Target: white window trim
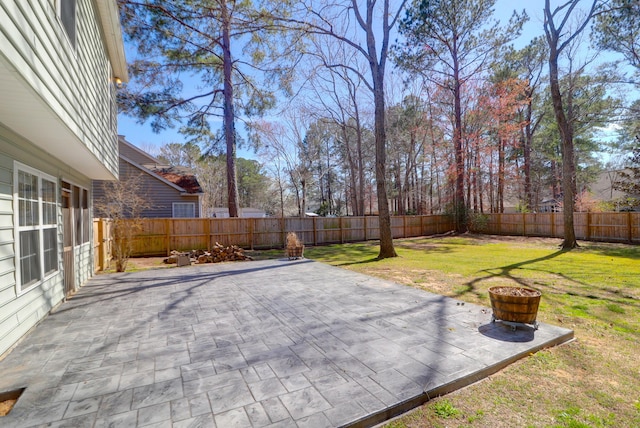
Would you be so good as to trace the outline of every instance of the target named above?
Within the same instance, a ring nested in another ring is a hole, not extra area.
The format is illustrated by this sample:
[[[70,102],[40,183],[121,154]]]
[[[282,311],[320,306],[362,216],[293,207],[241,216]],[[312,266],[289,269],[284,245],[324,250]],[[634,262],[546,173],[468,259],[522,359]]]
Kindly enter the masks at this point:
[[[61,255],[59,250],[60,244],[59,197],[59,184],[57,178],[43,172],[27,165],[14,161],[13,170],[13,201],[14,239],[16,294],[20,295],[29,291],[37,287],[60,272]],[[20,231],[39,230],[39,252],[40,274],[41,279],[23,288],[22,283],[22,276],[20,260]],[[39,224],[36,226],[19,226],[19,172],[23,172],[34,175],[38,177],[38,208]],[[43,213],[42,188],[41,184],[42,178],[55,183],[56,219],[56,225],[43,225]],[[57,264],[56,269],[48,273],[44,272],[44,241],[43,231],[46,229],[53,229],[54,227],[56,231],[56,240]]]
[[[172,217],[175,218],[196,218],[196,211],[195,202],[173,202],[172,205]],[[176,206],[185,206],[188,205],[192,207],[193,209],[193,217],[176,217]]]

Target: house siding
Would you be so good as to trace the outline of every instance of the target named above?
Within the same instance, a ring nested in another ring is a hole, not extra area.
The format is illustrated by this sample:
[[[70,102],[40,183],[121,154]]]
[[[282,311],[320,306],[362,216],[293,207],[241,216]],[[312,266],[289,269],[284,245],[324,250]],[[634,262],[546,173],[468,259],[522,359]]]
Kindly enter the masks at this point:
[[[128,144],[119,140],[119,151],[120,155],[140,165],[150,164],[151,163],[155,164],[158,161],[151,156],[140,151]]]
[[[173,217],[172,207],[174,202],[193,202],[195,206],[196,217],[200,217],[199,199],[197,195],[186,195],[167,183],[163,182],[160,178],[141,170],[124,159],[120,159],[120,174],[121,180],[134,179],[140,176],[141,184],[141,191],[144,197],[148,199],[150,203],[150,208],[143,210],[141,214],[142,218],[169,218]],[[101,200],[104,196],[104,191],[103,182],[95,180],[93,189],[94,201]]]
[[[61,180],[70,180],[89,189],[91,181],[86,177],[72,171],[63,163],[52,158],[46,153],[0,125],[0,355],[7,351],[17,341],[43,318],[49,311],[64,299],[63,275],[68,274],[75,275],[78,286],[82,284],[92,275],[92,249],[90,244],[84,244],[76,254],[77,263],[75,272],[67,273],[63,272],[62,253],[63,239],[61,197],[60,184]],[[16,161],[56,178],[58,183],[57,215],[58,219],[58,271],[44,279],[41,283],[19,293],[16,281],[16,248],[13,207],[14,171]]]
[[[75,136],[113,175],[117,177],[117,145],[116,124],[112,114],[112,69],[104,46],[98,17],[93,0],[77,0],[76,47],[71,46],[57,13],[55,0],[29,1],[4,1],[0,3],[0,43],[3,55],[21,75],[34,92],[53,112]]]

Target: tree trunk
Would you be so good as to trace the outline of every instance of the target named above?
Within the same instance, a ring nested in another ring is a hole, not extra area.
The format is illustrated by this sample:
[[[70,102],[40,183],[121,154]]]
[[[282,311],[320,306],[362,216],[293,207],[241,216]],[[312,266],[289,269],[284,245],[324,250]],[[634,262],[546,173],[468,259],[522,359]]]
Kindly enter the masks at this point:
[[[575,234],[573,218],[574,206],[574,194],[573,190],[574,172],[574,155],[573,138],[570,125],[566,118],[562,102],[562,96],[560,90],[558,68],[558,54],[555,46],[550,46],[549,68],[550,70],[550,89],[554,111],[562,142],[562,172],[563,208],[564,239],[561,245],[562,249],[572,249],[578,246]]]
[[[356,151],[358,168],[357,169],[357,176],[358,188],[353,190],[356,190],[357,211],[356,209],[357,215],[363,216],[365,208],[365,188],[364,167],[364,163],[362,149],[362,128],[360,123],[359,110],[356,103],[354,102],[356,125]]]
[[[374,22],[374,8],[375,2],[367,2],[366,23],[362,20],[362,16],[358,14],[360,24],[366,33],[367,57],[372,77],[372,84],[374,100],[374,116],[375,150],[376,158],[375,163],[379,221],[380,247],[378,259],[397,257],[393,244],[390,215],[386,187],[386,148],[384,82],[386,61],[388,53],[390,26],[389,25],[389,0],[384,0],[384,13],[382,19],[382,46],[380,52],[380,58],[378,59],[376,49]],[[354,10],[358,10],[358,4],[353,0]]]
[[[230,217],[238,217],[239,206],[237,186],[236,159],[235,119],[233,95],[232,70],[232,61],[230,47],[230,19],[226,4],[226,0],[221,1],[222,33],[223,64],[224,84],[224,130],[226,146],[226,156],[228,199],[228,208]]]
[[[505,154],[504,156],[505,147],[504,138],[500,137],[498,139],[498,178],[497,201],[497,210],[500,214],[504,212],[504,197],[505,165]]]
[[[533,134],[531,123],[533,107],[531,99],[532,95],[529,90],[527,94],[529,100],[526,107],[526,113],[525,117],[526,125],[524,128],[523,143],[523,153],[524,163],[523,167],[524,179],[524,183],[525,203],[529,211],[533,212],[535,208],[533,205],[533,197],[531,181],[531,153]]]
[[[462,119],[461,96],[461,84],[459,78],[458,60],[454,52],[454,89],[453,93],[454,99],[454,131],[453,140],[454,146],[456,175],[455,182],[454,207],[454,213],[456,232],[463,233],[467,231],[466,224],[465,202],[464,187],[464,157],[462,143]]]
[[[376,183],[378,202],[379,223],[380,237],[380,249],[378,257],[380,259],[388,258],[397,256],[393,244],[390,215],[386,189],[386,144],[385,121],[385,108],[384,93],[382,85],[383,79],[380,70],[376,67],[373,74],[374,79],[375,131],[376,175]]]

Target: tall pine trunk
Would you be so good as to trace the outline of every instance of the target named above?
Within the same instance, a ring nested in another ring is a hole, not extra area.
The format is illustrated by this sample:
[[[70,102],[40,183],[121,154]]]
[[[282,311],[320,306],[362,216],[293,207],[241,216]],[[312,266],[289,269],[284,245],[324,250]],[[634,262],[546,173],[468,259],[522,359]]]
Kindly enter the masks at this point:
[[[225,0],[221,0],[222,33],[223,65],[224,91],[224,112],[223,112],[226,149],[227,182],[228,192],[228,208],[230,217],[238,217],[239,206],[237,186],[236,157],[235,119],[233,95],[232,70],[232,61],[230,43],[230,18]]]

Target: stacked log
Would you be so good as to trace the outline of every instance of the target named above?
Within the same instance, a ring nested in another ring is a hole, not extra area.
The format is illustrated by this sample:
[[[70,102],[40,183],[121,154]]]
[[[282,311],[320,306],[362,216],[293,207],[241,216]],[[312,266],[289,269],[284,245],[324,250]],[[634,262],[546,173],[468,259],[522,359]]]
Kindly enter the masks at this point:
[[[188,253],[190,258],[198,264],[209,263],[216,263],[230,261],[237,261],[252,260],[252,258],[246,254],[244,250],[236,245],[224,246],[216,242],[211,251],[199,250],[193,250]],[[173,250],[169,258],[165,259],[164,263],[176,263],[178,259],[178,256],[186,253]]]

